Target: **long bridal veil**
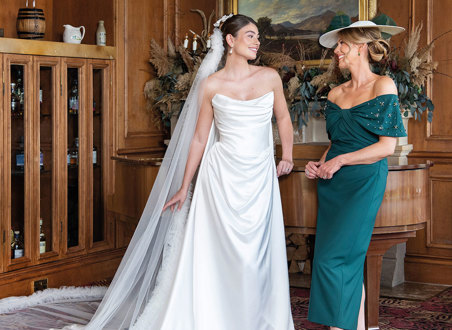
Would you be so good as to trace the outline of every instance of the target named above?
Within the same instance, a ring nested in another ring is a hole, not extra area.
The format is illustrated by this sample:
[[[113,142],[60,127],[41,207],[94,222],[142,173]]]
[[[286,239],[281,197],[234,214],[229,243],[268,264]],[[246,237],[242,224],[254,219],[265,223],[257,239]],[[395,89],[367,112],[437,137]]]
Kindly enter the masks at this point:
[[[200,66],[197,74],[183,108],[157,177],[138,225],[131,241],[111,284],[94,316],[85,329],[123,329],[132,328],[150,301],[153,306],[158,305],[158,296],[156,292],[164,290],[163,276],[158,276],[160,269],[168,268],[172,252],[164,250],[172,248],[171,244],[164,244],[169,240],[168,236],[180,235],[183,227],[190,201],[188,197],[184,205],[184,210],[180,212],[161,211],[166,201],[177,192],[182,182],[190,145],[196,125],[200,106],[202,83],[209,75],[215,72],[222,57],[224,50],[221,31],[215,27],[211,40],[212,47]]]

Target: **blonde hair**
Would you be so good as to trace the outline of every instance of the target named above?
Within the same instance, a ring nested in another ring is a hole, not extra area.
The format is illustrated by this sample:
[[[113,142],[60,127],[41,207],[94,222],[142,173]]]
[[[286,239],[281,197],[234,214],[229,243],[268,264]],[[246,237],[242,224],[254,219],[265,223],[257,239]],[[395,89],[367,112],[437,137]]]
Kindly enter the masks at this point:
[[[390,45],[386,40],[382,39],[380,30],[377,28],[370,27],[372,28],[352,28],[346,29],[339,31],[339,36],[343,41],[347,43],[349,42],[357,44],[361,44],[365,43],[368,47],[368,59],[374,62],[379,62],[387,58],[390,50]]]

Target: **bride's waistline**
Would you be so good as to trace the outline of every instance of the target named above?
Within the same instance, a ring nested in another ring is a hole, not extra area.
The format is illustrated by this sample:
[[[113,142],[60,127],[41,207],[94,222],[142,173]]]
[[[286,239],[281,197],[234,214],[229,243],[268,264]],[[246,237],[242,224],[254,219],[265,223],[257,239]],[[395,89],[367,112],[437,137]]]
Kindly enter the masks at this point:
[[[250,160],[257,161],[262,161],[270,157],[273,159],[274,152],[273,145],[271,145],[264,149],[260,151],[256,152],[241,152],[236,148],[232,148],[222,142],[218,141],[212,146],[211,153],[215,150],[219,150],[219,152],[224,153],[231,157],[235,159],[238,158],[243,160],[252,161]]]

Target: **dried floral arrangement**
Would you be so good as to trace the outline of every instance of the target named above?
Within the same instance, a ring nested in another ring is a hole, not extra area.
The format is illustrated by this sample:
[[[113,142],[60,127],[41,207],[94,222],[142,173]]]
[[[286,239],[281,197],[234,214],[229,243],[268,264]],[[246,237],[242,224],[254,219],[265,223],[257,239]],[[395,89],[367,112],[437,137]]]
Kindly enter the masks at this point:
[[[323,53],[319,66],[315,67],[304,66],[304,49],[300,43],[297,55],[282,53],[261,52],[254,64],[272,67],[278,71],[283,81],[285,95],[292,120],[300,128],[307,124],[310,116],[323,116],[323,110],[328,93],[333,88],[350,79],[350,72],[338,70],[335,58],[327,65],[325,59],[327,51]],[[206,43],[214,13],[211,14],[208,20],[202,10],[191,10],[199,13],[203,20],[204,29],[198,37],[202,45],[201,51],[197,53],[190,52],[182,46],[176,48],[169,39],[167,53],[152,39],[151,44],[151,55],[150,62],[156,71],[157,77],[147,82],[144,91],[149,109],[157,112],[160,116],[156,120],[157,126],[163,122],[165,126],[170,126],[170,120],[173,115],[178,115],[183,105],[200,64],[207,51]],[[428,111],[428,120],[431,121],[434,107],[432,102],[425,92],[425,84],[429,76],[435,72],[438,64],[431,60],[430,53],[435,41],[449,31],[441,35],[422,48],[418,47],[422,25],[418,25],[408,36],[402,47],[393,48],[388,59],[380,64],[372,66],[373,71],[379,74],[390,76],[396,83],[404,116],[413,115],[415,119],[420,119],[423,112]]]
[[[428,117],[428,121],[432,122],[434,106],[432,101],[427,95],[425,89],[425,84],[429,76],[437,72],[438,63],[431,60],[430,54],[436,40],[440,38],[451,31],[447,31],[434,39],[424,47],[418,48],[422,24],[421,22],[414,30],[409,33],[407,38],[401,48],[393,48],[387,60],[375,68],[377,73],[390,76],[394,81],[398,89],[399,99],[402,106],[402,110],[404,116],[412,115],[415,119],[420,119],[422,114],[427,111]]]
[[[200,45],[196,52],[192,52],[181,45],[176,48],[169,38],[166,52],[155,40],[151,40],[151,55],[149,60],[156,72],[156,77],[146,82],[144,89],[144,93],[147,103],[147,108],[159,115],[155,117],[154,125],[159,126],[163,123],[165,127],[170,127],[171,116],[179,114],[188,95],[189,91],[203,58],[207,52],[207,42],[214,13],[213,11],[208,20],[203,11],[196,9],[190,10],[199,14],[203,21],[203,30],[199,35],[192,31],[192,33],[196,35]]]

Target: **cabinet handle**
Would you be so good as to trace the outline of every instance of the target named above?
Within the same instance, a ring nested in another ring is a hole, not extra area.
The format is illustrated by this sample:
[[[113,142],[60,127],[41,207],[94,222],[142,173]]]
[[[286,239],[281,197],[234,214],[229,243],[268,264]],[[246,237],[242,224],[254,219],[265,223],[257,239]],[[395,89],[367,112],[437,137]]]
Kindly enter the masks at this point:
[[[5,243],[6,239],[6,231],[3,231],[3,245]]]

